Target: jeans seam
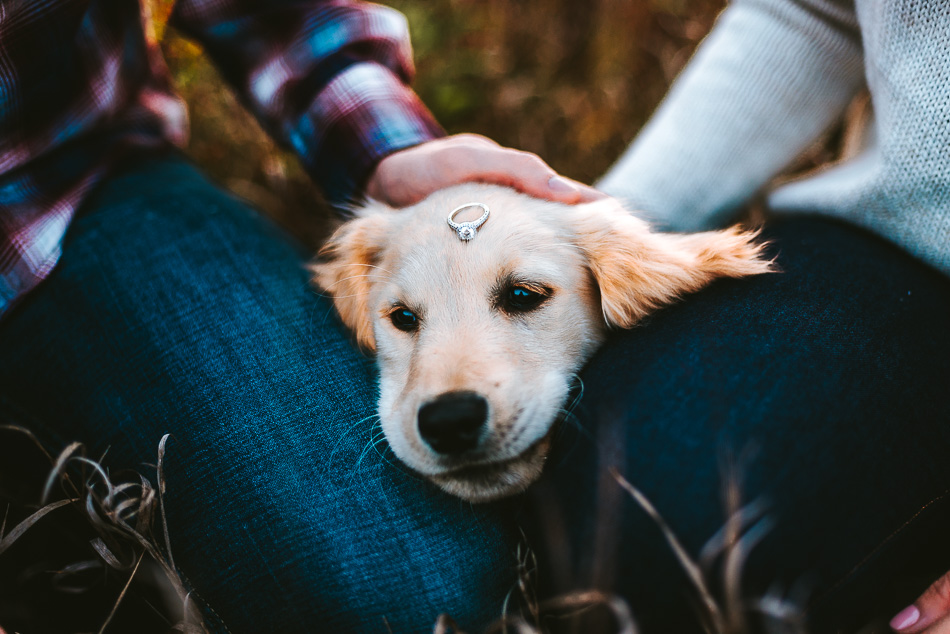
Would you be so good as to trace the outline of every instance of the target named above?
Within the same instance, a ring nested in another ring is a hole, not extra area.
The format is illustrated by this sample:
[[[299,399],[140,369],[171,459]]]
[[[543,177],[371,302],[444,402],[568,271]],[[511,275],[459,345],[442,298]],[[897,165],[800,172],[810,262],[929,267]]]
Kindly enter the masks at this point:
[[[822,594],[827,596],[833,593],[849,580],[878,553],[899,534],[909,526],[923,513],[929,508],[948,497],[950,494],[950,489],[946,489],[943,493],[933,498],[928,502],[922,506],[908,519],[885,538],[847,572],[830,588]]]
[[[180,570],[176,569],[176,571],[189,589],[188,591],[188,595],[192,595],[202,603],[216,618],[220,624],[228,634],[233,634],[220,615],[207,600],[205,600],[195,588],[194,584],[190,580],[185,573]]]

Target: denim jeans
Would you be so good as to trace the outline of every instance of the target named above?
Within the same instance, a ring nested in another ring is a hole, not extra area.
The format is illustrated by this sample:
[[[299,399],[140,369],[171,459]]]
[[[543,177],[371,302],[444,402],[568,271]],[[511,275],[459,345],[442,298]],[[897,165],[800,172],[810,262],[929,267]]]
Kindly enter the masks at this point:
[[[585,391],[575,414],[580,425],[549,463],[527,518],[550,594],[587,586],[605,587],[626,597],[645,632],[697,632],[695,593],[656,524],[608,474],[611,465],[644,493],[694,557],[726,522],[724,483],[739,481],[744,503],[765,509],[764,524],[749,527],[747,544],[757,543],[742,568],[742,588],[749,597],[762,597],[771,590],[805,605],[810,632],[852,632],[873,618],[890,618],[950,567],[950,314],[950,280],[877,237],[846,224],[818,217],[778,219],[765,229],[781,273],[721,282],[659,313],[643,326],[614,334],[583,372]],[[712,589],[722,598],[720,557],[710,571]]]
[[[742,454],[746,498],[766,500],[773,526],[745,567],[749,592],[759,592],[773,581],[810,583],[814,624],[820,632],[867,617],[870,608],[898,609],[935,574],[950,569],[948,549],[935,535],[948,525],[941,497],[950,482],[950,327],[950,282],[876,237],[826,219],[804,218],[775,224],[768,233],[784,273],[716,284],[630,331],[615,334],[582,374],[585,390],[573,417],[563,425],[544,480],[528,498],[476,507],[443,494],[398,463],[382,441],[375,413],[376,386],[373,361],[355,349],[327,300],[309,286],[305,254],[270,222],[214,186],[176,154],[142,158],[99,186],[71,227],[56,271],[0,324],[0,412],[60,438],[85,441],[94,455],[107,447],[113,468],[153,463],[159,437],[172,432],[165,463],[170,531],[176,562],[216,630],[237,632],[428,631],[441,611],[472,631],[494,619],[515,582],[516,550],[523,526],[539,555],[545,593],[595,585],[627,595],[645,631],[684,631],[694,626],[687,584],[654,526],[603,472],[611,464],[646,493],[693,554],[724,523],[718,469],[724,451]]]
[[[234,632],[386,632],[384,617],[394,632],[430,630],[440,612],[452,613],[461,624],[484,623],[494,617],[511,583],[514,558],[507,549],[512,540],[492,507],[474,509],[436,491],[398,465],[380,442],[373,361],[354,348],[327,300],[309,285],[305,254],[265,218],[209,183],[188,163],[174,156],[144,161],[107,182],[93,195],[68,233],[61,261],[52,276],[0,325],[0,391],[4,402],[29,424],[54,429],[64,442],[83,440],[94,457],[109,447],[106,464],[151,473],[161,435],[171,433],[165,464],[171,544],[176,563],[212,621]]]

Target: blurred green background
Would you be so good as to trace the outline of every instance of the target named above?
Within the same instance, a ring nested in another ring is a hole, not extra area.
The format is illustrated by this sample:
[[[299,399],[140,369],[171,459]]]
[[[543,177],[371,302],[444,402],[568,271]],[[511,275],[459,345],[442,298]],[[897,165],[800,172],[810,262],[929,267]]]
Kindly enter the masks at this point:
[[[609,167],[644,123],[725,4],[722,0],[428,0],[394,0],[388,4],[402,11],[409,20],[417,69],[414,87],[448,132],[478,132],[503,144],[537,153],[562,174],[590,183]],[[161,43],[179,89],[189,104],[192,127],[189,153],[218,180],[274,217],[311,246],[317,243],[327,227],[318,194],[292,156],[276,148],[225,87],[198,47],[168,30]],[[160,6],[170,6],[170,0],[152,0]]]

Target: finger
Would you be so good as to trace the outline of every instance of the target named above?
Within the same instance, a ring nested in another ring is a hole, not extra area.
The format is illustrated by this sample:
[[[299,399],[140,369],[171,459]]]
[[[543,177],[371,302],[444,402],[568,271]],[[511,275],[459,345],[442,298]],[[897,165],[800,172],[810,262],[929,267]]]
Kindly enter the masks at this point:
[[[950,615],[950,574],[949,572],[935,582],[911,605],[900,612],[892,618],[890,625],[893,630],[902,634],[917,634],[936,624]]]
[[[539,157],[533,154],[496,146],[492,147],[482,146],[476,147],[460,145],[447,151],[440,179],[449,182],[464,172],[464,180],[482,182],[508,186],[532,196],[557,202],[572,204],[600,199],[605,195],[585,185],[559,175]]]
[[[559,175],[536,155],[503,147],[488,138],[472,134],[460,134],[419,145],[393,154],[380,162],[367,184],[366,195],[396,207],[402,207],[416,203],[437,190],[465,182],[482,182],[508,186],[534,197],[570,204],[589,202],[605,198],[604,194],[588,186]]]
[[[376,167],[368,180],[365,192],[368,196],[398,208],[417,203],[435,191],[456,184],[477,180],[475,175],[491,162],[486,157],[491,155],[501,147],[489,138],[480,135],[465,133],[430,141],[395,152],[382,160]]]
[[[471,143],[494,147],[501,147],[497,142],[490,138],[479,134],[471,133],[459,133],[443,139],[444,143],[447,145],[465,145]]]
[[[563,176],[560,178],[564,178],[572,183],[581,190],[581,196],[580,203],[584,203],[593,202],[609,198],[609,196],[603,192],[599,190],[575,180]]]
[[[921,632],[924,634],[950,634],[950,614],[946,614]]]
[[[582,199],[581,188],[568,179],[559,175],[536,155],[502,148],[498,148],[489,159],[489,164],[478,174],[476,180],[509,186],[526,194],[539,198],[570,204],[576,204]]]

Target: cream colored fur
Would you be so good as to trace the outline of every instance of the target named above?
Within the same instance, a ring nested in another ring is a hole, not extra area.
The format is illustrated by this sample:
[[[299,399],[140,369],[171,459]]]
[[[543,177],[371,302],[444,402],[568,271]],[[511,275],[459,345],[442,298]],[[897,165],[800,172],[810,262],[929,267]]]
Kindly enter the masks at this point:
[[[499,186],[468,184],[439,191],[417,205],[399,211],[371,201],[331,237],[314,268],[316,283],[331,296],[341,317],[363,347],[376,352],[381,374],[379,413],[384,434],[398,458],[451,493],[471,501],[486,501],[521,491],[539,476],[547,452],[549,433],[566,400],[576,372],[595,350],[609,327],[631,328],[644,316],[719,277],[738,277],[770,271],[752,234],[730,230],[689,235],[653,234],[645,223],[628,213],[614,200],[571,206],[535,199]],[[462,458],[437,454],[420,438],[416,423],[420,406],[443,393],[461,390],[480,393],[489,402],[488,430],[479,449]],[[445,222],[449,211],[470,201],[488,204],[492,213],[472,242],[462,242]],[[550,297],[535,311],[510,315],[498,306],[498,293],[513,282],[550,291]],[[388,317],[395,306],[406,306],[418,315],[420,326],[414,333],[396,329]]]

